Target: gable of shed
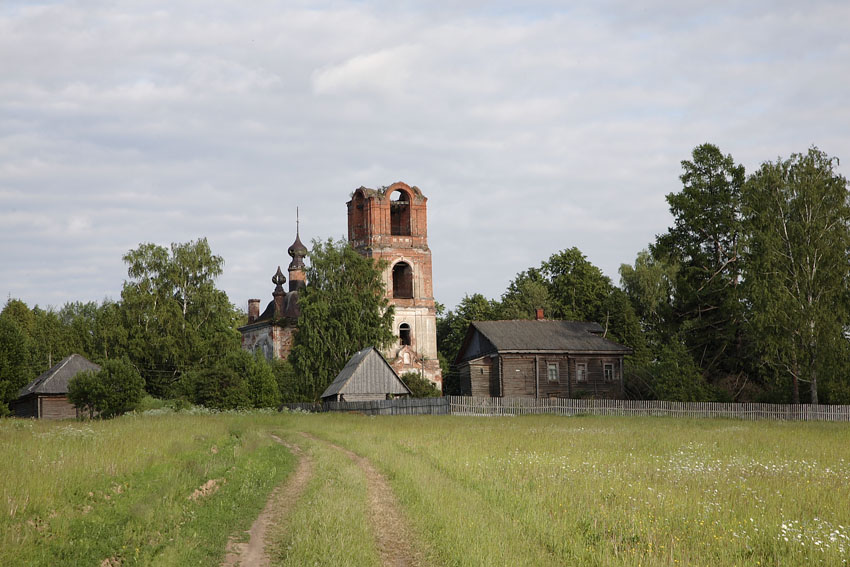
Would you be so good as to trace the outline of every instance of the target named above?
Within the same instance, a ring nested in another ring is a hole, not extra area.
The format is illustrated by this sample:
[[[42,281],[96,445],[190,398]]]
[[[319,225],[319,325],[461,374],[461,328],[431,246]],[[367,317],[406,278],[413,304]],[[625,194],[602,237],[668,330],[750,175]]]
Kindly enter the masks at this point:
[[[392,394],[396,395],[411,394],[410,390],[400,379],[393,369],[374,347],[367,347],[354,355],[323,394],[322,398],[332,397],[341,394]]]

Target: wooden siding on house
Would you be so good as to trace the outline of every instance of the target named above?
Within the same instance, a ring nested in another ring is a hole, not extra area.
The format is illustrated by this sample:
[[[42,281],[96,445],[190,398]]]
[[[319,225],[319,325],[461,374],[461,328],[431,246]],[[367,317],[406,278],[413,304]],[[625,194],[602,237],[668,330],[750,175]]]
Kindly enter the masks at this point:
[[[476,397],[495,397],[578,398],[618,398],[623,396],[622,368],[623,362],[621,357],[581,355],[573,356],[563,353],[543,354],[506,354],[498,356],[486,356],[460,363],[457,367],[461,394]],[[576,364],[587,364],[587,381],[577,382]],[[557,364],[558,380],[554,382],[549,381],[548,364]],[[614,373],[611,381],[605,381],[604,364],[612,364]]]
[[[12,404],[12,410],[16,417],[27,418],[56,419],[68,419],[80,417],[77,409],[68,399],[66,395],[51,395],[37,394],[24,397],[17,400]]]

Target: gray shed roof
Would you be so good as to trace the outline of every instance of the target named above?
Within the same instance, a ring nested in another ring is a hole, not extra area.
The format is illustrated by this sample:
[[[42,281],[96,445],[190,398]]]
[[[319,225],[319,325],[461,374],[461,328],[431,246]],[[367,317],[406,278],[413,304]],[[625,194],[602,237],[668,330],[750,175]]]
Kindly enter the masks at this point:
[[[374,347],[368,347],[354,354],[346,365],[322,395],[322,399],[340,394],[374,394],[378,393],[391,394],[411,394],[410,390],[400,379],[394,370]]]
[[[38,377],[20,390],[19,398],[30,394],[66,394],[68,390],[68,382],[78,373],[84,371],[100,371],[101,367],[78,354],[71,354]]]
[[[607,352],[621,354],[630,354],[632,349],[597,335],[604,330],[598,323],[550,320],[504,320],[502,321],[479,321],[471,323],[469,333],[478,332],[498,351],[530,352],[537,351],[582,352]],[[461,352],[459,358],[465,353]]]

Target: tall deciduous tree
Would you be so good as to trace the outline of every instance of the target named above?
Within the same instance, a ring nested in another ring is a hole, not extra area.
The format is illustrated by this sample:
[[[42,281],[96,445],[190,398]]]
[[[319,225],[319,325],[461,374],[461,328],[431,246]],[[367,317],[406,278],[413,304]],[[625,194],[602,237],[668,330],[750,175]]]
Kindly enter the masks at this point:
[[[746,177],[743,166],[736,164],[730,155],[723,155],[716,145],[704,144],[693,149],[692,160],[682,161],[682,191],[666,196],[676,223],[650,247],[655,257],[679,266],[676,276],[674,310],[675,325],[684,333],[689,349],[704,372],[715,379],[739,371],[741,363],[742,304],[739,286],[741,270],[741,190]]]
[[[30,381],[31,377],[30,366],[28,360],[27,337],[16,320],[4,314],[0,314],[0,417],[9,413],[8,403],[16,399],[20,389]]]
[[[212,254],[206,238],[186,243],[173,243],[169,249],[150,243],[141,245],[124,256],[130,280],[123,285],[122,298],[128,325],[128,347],[132,361],[136,364],[145,379],[149,393],[159,396],[167,394],[170,387],[184,371],[207,364],[211,356],[218,356],[239,348],[238,335],[235,329],[237,313],[224,292],[215,288],[215,280],[222,272],[224,261],[220,256]]]
[[[651,342],[658,345],[667,342],[670,337],[669,325],[675,288],[675,280],[678,266],[663,259],[652,256],[647,249],[638,253],[634,265],[622,264],[619,271],[623,290],[629,298],[641,323]]]
[[[850,277],[848,254],[850,247],[850,208],[846,179],[834,171],[838,160],[813,147],[805,154],[793,154],[790,159],[764,163],[748,180],[744,196],[748,255],[745,281],[752,308],[750,318],[761,359],[767,366],[780,369],[792,378],[792,398],[799,402],[798,380],[810,383],[811,402],[817,404],[820,373],[829,352],[842,349],[844,326],[848,319],[848,284]]]
[[[383,348],[395,340],[392,332],[393,310],[387,300],[381,267],[372,259],[361,256],[344,241],[329,240],[322,242],[314,241],[309,257],[310,265],[306,271],[308,284],[299,297],[300,316],[290,358],[295,371],[298,397],[305,400],[316,400],[356,352],[368,346]]]

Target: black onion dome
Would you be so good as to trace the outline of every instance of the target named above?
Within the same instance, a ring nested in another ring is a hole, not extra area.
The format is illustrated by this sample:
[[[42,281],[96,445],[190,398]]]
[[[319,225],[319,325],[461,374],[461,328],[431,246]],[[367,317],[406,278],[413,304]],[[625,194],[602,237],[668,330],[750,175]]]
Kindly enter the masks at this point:
[[[293,259],[289,267],[290,269],[295,268],[303,268],[304,266],[303,260],[308,253],[306,246],[301,242],[300,237],[297,233],[295,242],[288,248],[288,253]]]

